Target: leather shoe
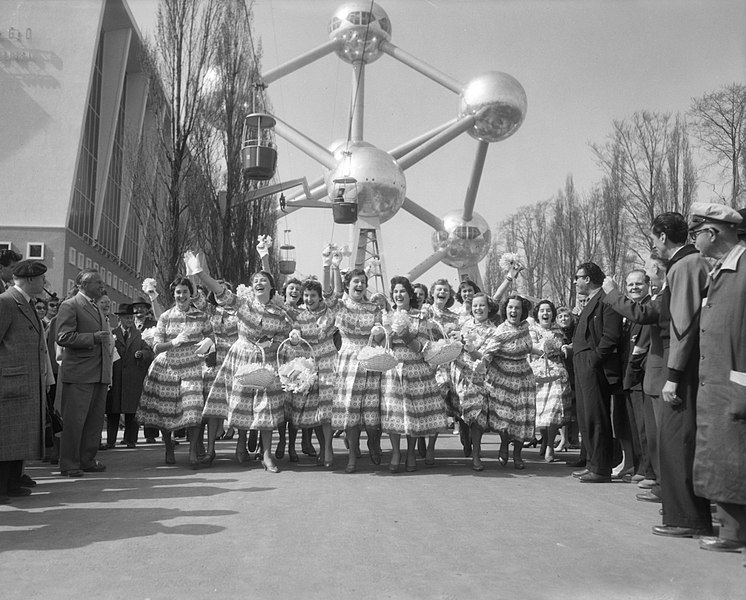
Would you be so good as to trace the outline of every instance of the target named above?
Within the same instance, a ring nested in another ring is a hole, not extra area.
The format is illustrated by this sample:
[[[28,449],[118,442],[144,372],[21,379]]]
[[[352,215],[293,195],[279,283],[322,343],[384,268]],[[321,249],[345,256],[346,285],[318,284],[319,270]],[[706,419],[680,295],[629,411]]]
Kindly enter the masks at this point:
[[[653,492],[649,490],[647,491],[636,494],[636,498],[638,501],[658,503],[662,503],[662,499],[658,496],[653,493]]]
[[[6,493],[8,497],[23,497],[31,495],[31,489],[24,487],[16,487],[18,488],[8,489]]]
[[[106,470],[106,466],[102,463],[96,460],[92,465],[82,468],[82,472],[103,472]]]
[[[61,471],[61,475],[65,477],[72,477],[76,478],[84,476],[84,472],[82,470],[78,469],[73,469],[71,470],[67,470]]]
[[[580,483],[611,483],[611,475],[602,475],[590,472],[578,478]]]
[[[644,479],[638,483],[638,487],[641,489],[652,489],[656,483],[656,480],[650,479]]]
[[[746,547],[746,543],[732,540],[729,540],[717,537],[704,537],[700,539],[699,546],[701,549],[720,552],[740,552]]]
[[[587,463],[586,459],[579,459],[575,461],[565,461],[566,466],[572,467],[575,468],[582,468],[586,467],[586,463]]]
[[[574,471],[572,474],[573,477],[578,478],[579,478],[589,473],[590,473],[589,469],[583,469],[578,471]]]
[[[20,486],[28,488],[32,488],[37,486],[37,482],[32,479],[26,474],[24,472],[19,479]]]
[[[704,529],[683,527],[668,525],[660,525],[652,527],[652,533],[656,535],[671,537],[682,538],[700,537],[709,533],[710,532]]]

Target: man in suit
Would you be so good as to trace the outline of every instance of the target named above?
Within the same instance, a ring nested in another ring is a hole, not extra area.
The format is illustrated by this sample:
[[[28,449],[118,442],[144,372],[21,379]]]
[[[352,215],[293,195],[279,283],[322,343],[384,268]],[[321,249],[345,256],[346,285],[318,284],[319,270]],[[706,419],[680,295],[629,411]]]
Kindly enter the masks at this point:
[[[706,290],[709,267],[692,245],[687,243],[688,236],[687,223],[681,214],[668,212],[655,217],[651,230],[651,240],[657,255],[668,261],[666,279],[662,289],[654,300],[644,305],[625,299],[614,290],[615,283],[609,279],[603,284],[607,294],[606,301],[631,320],[651,325],[651,342],[643,385],[644,392],[651,395],[657,428],[658,468],[658,487],[636,496],[639,500],[663,503],[662,524],[652,527],[653,534],[671,537],[693,537],[710,534],[712,527],[709,501],[694,494],[692,478],[695,442],[699,352],[698,347],[698,328],[700,309]]]
[[[140,333],[134,325],[134,312],[131,304],[122,303],[116,313],[120,323],[113,331],[118,358],[113,364],[112,385],[107,396],[107,448],[114,448],[121,414],[125,415],[124,443],[130,448],[135,448],[138,434],[138,426],[135,420],[135,415],[142,390],[143,382],[154,356],[152,349],[143,341]]]
[[[579,317],[573,338],[572,347],[575,376],[578,420],[586,456],[586,469],[573,473],[581,483],[610,483],[613,464],[613,437],[611,421],[611,402],[612,394],[621,392],[622,375],[619,346],[622,329],[622,318],[601,301],[605,295],[601,288],[605,275],[598,265],[587,261],[577,268],[575,279],[578,294],[587,294],[588,300]]]
[[[11,497],[26,496],[31,493],[29,488],[23,485],[23,461],[40,457],[43,450],[44,400],[47,388],[51,382],[51,367],[47,353],[43,326],[31,304],[35,296],[43,294],[45,265],[39,261],[22,260],[15,264],[12,274],[14,285],[0,295],[0,504],[9,502]]]
[[[57,344],[63,348],[61,374],[63,427],[60,452],[60,468],[63,476],[80,477],[85,472],[100,472],[105,470],[106,466],[96,460],[104,415],[107,389],[112,380],[112,355],[113,345],[109,325],[96,302],[104,293],[104,283],[98,271],[93,269],[84,269],[78,274],[76,281],[79,291],[75,296],[61,304],[57,319]]]

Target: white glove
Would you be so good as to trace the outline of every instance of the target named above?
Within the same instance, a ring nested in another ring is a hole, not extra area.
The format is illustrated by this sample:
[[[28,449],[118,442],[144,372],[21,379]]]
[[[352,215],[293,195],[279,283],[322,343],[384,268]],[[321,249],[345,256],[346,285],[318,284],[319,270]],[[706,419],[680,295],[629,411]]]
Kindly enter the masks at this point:
[[[200,259],[198,255],[190,251],[186,251],[183,256],[187,276],[197,275],[203,271],[202,265]]]
[[[263,238],[257,243],[256,248],[258,253],[261,259],[269,255],[269,249],[264,239]]]
[[[182,331],[171,342],[174,347],[178,347],[188,342],[188,335],[186,331]]]
[[[332,257],[333,247],[331,243],[323,249],[321,254],[322,258],[322,266],[327,267],[331,266],[332,262]]]
[[[195,353],[200,356],[204,356],[210,353],[214,347],[213,341],[209,337],[203,339],[196,348]]]

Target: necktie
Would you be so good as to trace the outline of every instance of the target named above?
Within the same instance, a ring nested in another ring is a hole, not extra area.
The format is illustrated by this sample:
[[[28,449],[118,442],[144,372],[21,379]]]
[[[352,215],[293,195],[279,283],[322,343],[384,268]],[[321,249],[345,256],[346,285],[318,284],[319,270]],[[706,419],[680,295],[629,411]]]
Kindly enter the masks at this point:
[[[126,342],[129,336],[129,329],[127,328],[123,328],[123,338],[125,342]]]

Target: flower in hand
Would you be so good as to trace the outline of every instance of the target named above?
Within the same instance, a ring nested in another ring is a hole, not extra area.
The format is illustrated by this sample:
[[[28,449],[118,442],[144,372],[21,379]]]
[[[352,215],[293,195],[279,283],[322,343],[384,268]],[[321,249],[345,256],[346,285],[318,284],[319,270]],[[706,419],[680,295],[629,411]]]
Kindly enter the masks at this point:
[[[269,254],[269,248],[272,244],[272,240],[271,236],[267,235],[259,235],[257,238],[257,243],[256,248],[258,252],[260,257],[263,258]]]

